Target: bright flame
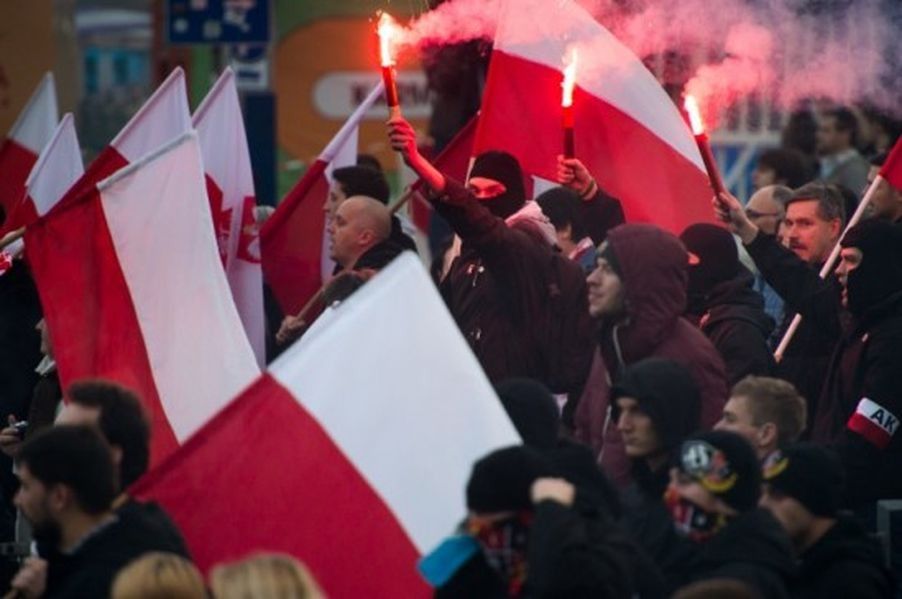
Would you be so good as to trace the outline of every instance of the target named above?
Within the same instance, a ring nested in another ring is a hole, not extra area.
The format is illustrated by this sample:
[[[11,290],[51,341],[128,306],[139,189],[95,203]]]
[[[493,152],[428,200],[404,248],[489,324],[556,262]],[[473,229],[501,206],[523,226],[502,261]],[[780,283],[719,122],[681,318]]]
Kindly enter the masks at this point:
[[[687,94],[684,101],[684,107],[689,117],[690,123],[694,135],[701,135],[705,133],[705,130],[700,111],[697,101],[693,95]]]
[[[573,103],[573,92],[576,82],[577,61],[578,55],[577,51],[574,47],[570,53],[569,59],[565,60],[564,76],[562,84],[562,107],[570,107]]]
[[[392,52],[392,47],[394,40],[401,28],[394,19],[386,12],[381,12],[378,23],[377,32],[380,39],[380,60],[383,67],[393,66],[395,62]]]

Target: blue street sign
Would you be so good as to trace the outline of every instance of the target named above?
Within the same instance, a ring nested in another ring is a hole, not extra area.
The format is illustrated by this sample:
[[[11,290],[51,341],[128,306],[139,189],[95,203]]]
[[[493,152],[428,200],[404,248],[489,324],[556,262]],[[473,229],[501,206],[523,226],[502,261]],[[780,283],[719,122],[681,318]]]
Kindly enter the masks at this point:
[[[167,0],[167,28],[169,42],[174,44],[267,43],[270,37],[270,0]]]

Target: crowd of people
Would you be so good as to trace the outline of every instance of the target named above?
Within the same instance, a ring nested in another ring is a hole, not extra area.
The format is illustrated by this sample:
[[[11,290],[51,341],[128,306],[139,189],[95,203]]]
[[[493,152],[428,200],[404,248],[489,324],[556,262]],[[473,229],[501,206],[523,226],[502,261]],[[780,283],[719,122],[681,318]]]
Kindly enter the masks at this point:
[[[756,191],[745,203],[726,192],[712,199],[712,223],[693,224],[677,235],[651,224],[627,222],[620,201],[606,193],[578,158],[558,157],[558,186],[530,201],[517,157],[495,150],[476,157],[466,184],[445,175],[419,153],[415,130],[400,116],[387,123],[389,142],[425,184],[425,197],[455,234],[433,258],[432,276],[454,318],[522,439],[522,445],[498,449],[475,463],[465,490],[467,515],[443,544],[422,559],[421,570],[438,597],[894,597],[900,592],[893,572],[902,573],[902,537],[897,526],[878,530],[878,503],[902,497],[902,436],[896,437],[902,405],[902,191],[881,180],[864,219],[847,228],[865,187],[874,180],[899,132],[873,139],[869,159],[859,153],[856,115],[844,108],[818,114],[816,157],[789,143],[761,155],[754,177]],[[177,527],[158,505],[129,497],[128,489],[148,468],[151,431],[139,397],[112,381],[83,381],[61,390],[45,325],[37,323],[41,341],[31,401],[15,408],[0,436],[0,449],[15,464],[1,477],[10,523],[5,553],[23,558],[8,575],[13,597],[323,597],[304,565],[290,556],[263,554],[214,568],[205,584]],[[390,190],[377,162],[338,169],[325,205],[335,275],[323,294],[327,305],[340,303],[401,253],[417,248],[388,204]],[[283,348],[306,332],[309,316],[289,315],[272,327],[270,345]],[[824,276],[818,274],[838,244],[839,264]]]

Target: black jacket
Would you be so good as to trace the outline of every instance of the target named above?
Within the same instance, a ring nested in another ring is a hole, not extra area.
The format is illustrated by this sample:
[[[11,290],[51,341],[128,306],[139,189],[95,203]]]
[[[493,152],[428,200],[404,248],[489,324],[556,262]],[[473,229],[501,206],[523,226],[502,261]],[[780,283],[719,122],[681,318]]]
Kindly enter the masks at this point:
[[[896,294],[870,310],[852,332],[839,343],[832,359],[828,379],[819,403],[812,437],[815,442],[833,445],[839,454],[846,472],[847,506],[856,507],[881,499],[902,497],[902,435],[899,431],[899,420],[902,416],[902,294]],[[883,410],[864,407],[865,399]],[[857,410],[861,414],[852,420]]]
[[[769,512],[759,508],[740,515],[700,547],[697,561],[693,568],[691,578],[696,581],[724,578],[736,580],[749,586],[764,599],[788,597],[788,585],[795,574],[795,565],[790,542],[781,526]]]
[[[784,300],[784,317],[777,330],[775,348],[796,313],[800,313],[803,319],[798,330],[777,367],[776,374],[792,383],[808,403],[808,431],[812,426],[816,405],[826,378],[831,353],[841,335],[842,327],[841,289],[837,280],[832,274],[825,280],[818,277],[818,270],[802,260],[791,251],[778,243],[774,237],[759,233],[752,242],[745,246],[765,280]]]
[[[655,576],[654,572],[642,570],[638,564],[648,564],[629,541],[599,513],[566,507],[555,502],[545,501],[535,506],[535,518],[531,527],[527,555],[527,577],[520,596],[526,599],[553,598],[620,598],[632,596],[637,586],[639,576]],[[448,598],[489,599],[507,597],[506,589],[500,578],[487,564],[482,553],[478,552],[443,586],[435,590],[436,599]]]
[[[462,241],[461,255],[453,262],[449,273],[441,285],[442,294],[450,311],[489,379],[494,383],[510,377],[525,377],[539,380],[557,393],[568,392],[582,385],[588,372],[593,350],[592,331],[584,280],[578,276],[582,291],[575,295],[580,304],[567,309],[567,318],[580,318],[583,326],[577,327],[582,336],[573,343],[580,348],[567,370],[573,373],[568,384],[558,384],[548,370],[540,329],[536,324],[550,322],[552,305],[549,285],[552,281],[552,247],[524,228],[509,226],[500,218],[495,216],[461,185],[448,178],[444,195],[431,200],[437,211],[451,226]],[[575,264],[562,260],[564,268],[580,269]]]
[[[884,564],[880,547],[851,516],[840,515],[835,525],[818,541],[801,555],[799,574],[791,589],[793,596],[801,599],[832,598],[881,599],[893,596],[892,579]]]
[[[769,336],[774,328],[774,322],[765,312],[762,298],[753,288],[754,278],[744,267],[736,278],[716,285],[706,301],[706,310],[699,323],[701,329],[723,357],[730,387],[747,375],[770,376],[775,367],[772,351],[767,342]]]
[[[117,510],[115,520],[91,534],[70,554],[63,554],[55,550],[41,556],[48,560],[47,590],[44,596],[50,598],[109,597],[112,583],[118,571],[135,559],[148,552],[157,551],[177,553],[187,557],[183,544],[176,543],[170,534],[162,531],[160,521],[156,518],[154,509],[146,509],[140,504],[134,504],[124,509]]]
[[[636,463],[632,471],[632,482],[622,493],[623,513],[622,526],[627,533],[652,560],[660,569],[668,594],[673,592],[686,583],[686,573],[691,570],[697,555],[697,549],[692,542],[677,533],[672,519],[662,499],[669,480],[668,465],[653,473],[642,463]]]

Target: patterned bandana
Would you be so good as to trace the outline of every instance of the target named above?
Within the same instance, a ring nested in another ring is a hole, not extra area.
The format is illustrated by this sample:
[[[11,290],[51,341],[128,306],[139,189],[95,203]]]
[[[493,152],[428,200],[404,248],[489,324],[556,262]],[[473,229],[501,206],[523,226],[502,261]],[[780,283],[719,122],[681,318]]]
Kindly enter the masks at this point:
[[[468,524],[468,532],[478,541],[489,565],[497,572],[508,585],[508,596],[517,597],[522,591],[527,572],[527,548],[529,532],[533,517],[532,512],[522,511],[506,519],[494,522],[488,522],[472,519]]]

